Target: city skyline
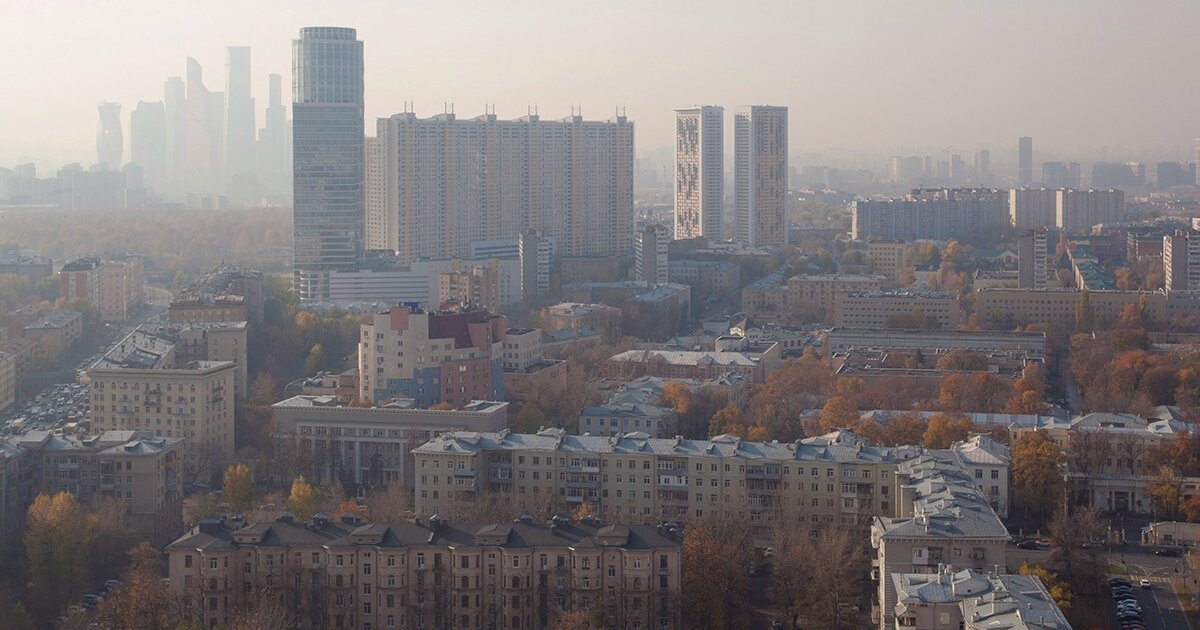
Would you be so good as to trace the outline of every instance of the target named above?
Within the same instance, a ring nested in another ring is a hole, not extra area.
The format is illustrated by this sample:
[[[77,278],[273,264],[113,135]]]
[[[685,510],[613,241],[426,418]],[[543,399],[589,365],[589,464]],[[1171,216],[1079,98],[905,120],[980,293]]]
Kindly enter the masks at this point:
[[[988,7],[982,14],[964,8],[832,7],[796,12],[801,21],[763,19],[773,7],[754,2],[735,13],[679,12],[673,3],[657,3],[632,21],[622,4],[577,7],[561,12],[538,11],[539,3],[522,3],[517,11],[470,4],[453,12],[435,6],[401,10],[374,3],[335,9],[305,3],[284,20],[267,7],[220,4],[187,18],[188,30],[169,28],[184,18],[171,8],[133,1],[128,12],[73,5],[74,21],[56,20],[56,3],[22,11],[19,17],[27,26],[0,45],[0,51],[31,60],[14,69],[15,81],[31,90],[68,86],[64,99],[16,99],[0,105],[0,133],[7,141],[0,163],[34,162],[47,172],[69,162],[94,163],[95,102],[121,102],[126,118],[139,100],[158,100],[163,77],[180,75],[189,54],[209,70],[208,88],[222,89],[225,47],[248,46],[253,50],[255,119],[265,116],[266,75],[289,73],[288,42],[302,24],[327,24],[356,28],[367,45],[366,121],[399,113],[407,100],[422,117],[442,111],[443,102],[471,112],[493,103],[499,117],[517,117],[536,104],[549,116],[580,106],[587,118],[606,118],[620,106],[639,124],[639,145],[645,154],[672,147],[674,108],[715,101],[731,107],[764,101],[789,106],[798,113],[792,125],[791,156],[842,150],[873,155],[905,153],[912,147],[953,147],[966,155],[991,147],[997,164],[1015,160],[1018,135],[1038,138],[1037,162],[1054,155],[1093,155],[1106,146],[1111,159],[1144,154],[1186,154],[1198,127],[1185,116],[1200,100],[1198,88],[1162,75],[1170,68],[1141,63],[1149,57],[1194,57],[1194,44],[1184,29],[1200,15],[1198,7],[1160,7],[1146,20],[1146,7],[1087,3],[1094,20],[1078,20],[1080,3],[1066,2],[1031,13],[1016,7]],[[967,18],[989,24],[997,32],[1021,30],[1028,45],[1012,50],[975,46],[971,29],[959,28]],[[654,62],[692,38],[732,43],[701,51],[686,69]],[[59,42],[63,50],[88,49],[91,66],[123,68],[122,72],[93,72],[51,48]],[[120,28],[148,33],[138,44],[104,38],[118,18]],[[636,52],[604,45],[614,28],[641,42]],[[1083,33],[1089,23],[1123,24],[1120,32],[1097,38]],[[388,24],[442,24],[445,28],[417,28],[403,37],[393,37]],[[506,35],[520,21],[545,37],[516,40]],[[1038,73],[1047,54],[1068,73]],[[753,46],[738,45],[751,24],[759,24]],[[914,76],[937,78],[937,89],[914,86]],[[763,64],[760,72],[739,72],[751,60]],[[940,29],[944,38],[921,38],[930,29]],[[1014,88],[1035,98],[1014,99]],[[1074,42],[1064,52],[1053,40]],[[1118,128],[1104,123],[1115,118],[1126,122]],[[1046,108],[1048,98],[1064,106]]]

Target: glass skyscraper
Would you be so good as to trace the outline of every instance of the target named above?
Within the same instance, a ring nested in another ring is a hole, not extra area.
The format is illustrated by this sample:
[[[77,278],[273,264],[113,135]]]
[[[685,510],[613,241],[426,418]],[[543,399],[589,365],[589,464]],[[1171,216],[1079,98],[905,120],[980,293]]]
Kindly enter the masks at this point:
[[[324,27],[301,28],[300,38],[293,41],[293,141],[294,248],[293,257],[294,288],[303,301],[328,300],[330,271],[353,270],[361,258],[364,234],[364,152],[363,47],[352,28]]]

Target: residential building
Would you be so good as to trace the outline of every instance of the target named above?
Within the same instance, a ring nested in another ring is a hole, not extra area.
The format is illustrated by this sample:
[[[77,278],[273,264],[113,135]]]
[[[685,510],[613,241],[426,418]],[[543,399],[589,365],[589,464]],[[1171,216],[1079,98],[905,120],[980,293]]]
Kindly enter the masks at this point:
[[[59,291],[59,298],[66,300],[82,299],[93,305],[100,304],[100,277],[99,268],[101,264],[101,259],[95,257],[79,258],[65,263],[59,273],[60,286]]]
[[[678,260],[670,259],[668,263],[668,283],[683,284],[692,287],[695,296],[730,294],[741,287],[741,267],[734,263],[719,261],[689,260]]]
[[[787,310],[794,314],[802,314],[815,315],[820,321],[834,312],[838,296],[851,291],[878,291],[888,279],[883,275],[825,274],[815,275],[802,274],[789,278],[786,282]]]
[[[1081,165],[1077,162],[1042,162],[1042,185],[1048,188],[1079,188],[1081,184]]]
[[[499,120],[492,112],[470,119],[459,119],[450,111],[424,120],[409,111],[378,120],[376,136],[382,144],[383,184],[386,200],[384,224],[397,226],[397,249],[401,263],[423,258],[466,257],[470,242],[515,237],[530,228],[554,242],[563,256],[623,256],[631,250],[633,231],[633,123],[621,114],[608,121],[586,121],[578,113],[558,121],[542,120],[534,113],[516,120]]]
[[[183,530],[182,516],[184,439],[175,437],[154,437],[151,431],[102,431],[93,437],[80,437],[44,431],[32,431],[20,436],[0,440],[0,469],[7,462],[19,472],[17,477],[5,481],[18,484],[7,488],[17,494],[5,496],[6,507],[16,507],[22,510],[39,494],[69,493],[84,502],[100,498],[113,499],[131,529],[157,547],[171,540]]]
[[[495,259],[488,264],[475,265],[460,270],[440,273],[438,278],[439,290],[439,303],[467,306],[476,306],[494,312],[499,312],[500,308],[498,263]]]
[[[398,250],[400,233],[398,226],[392,224],[390,219],[394,216],[387,212],[387,198],[385,182],[385,158],[383,150],[384,146],[380,138],[368,137],[364,139],[365,155],[365,177],[364,181],[365,193],[365,220],[364,227],[365,249],[375,251],[384,250],[394,252]]]
[[[1018,287],[1026,289],[1040,289],[1057,287],[1059,283],[1057,275],[1057,255],[1060,232],[1055,229],[1035,229],[1027,232],[1018,238]]]
[[[894,318],[921,313],[939,330],[956,330],[960,323],[959,300],[958,295],[952,293],[908,290],[903,288],[874,291],[850,291],[836,295],[833,317],[833,326],[852,328],[896,328]]]
[[[952,456],[961,468],[972,475],[980,493],[984,495],[995,512],[1002,518],[1008,517],[1011,504],[1010,497],[1010,487],[1011,453],[1009,448],[985,434],[974,434],[966,440],[954,443],[950,450]]]
[[[538,385],[566,374],[568,366],[565,361],[545,358],[545,351],[552,346],[546,333],[537,328],[510,328],[506,332],[503,348],[503,379],[505,396],[508,400],[527,401],[534,397],[538,390]]]
[[[68,309],[57,309],[23,328],[22,338],[38,342],[36,363],[43,369],[63,362],[71,353],[82,338],[82,316],[80,312]]]
[[[65,299],[85,299],[98,311],[104,322],[119,322],[129,320],[143,302],[143,265],[141,256],[133,254],[123,254],[106,257],[90,257],[78,259],[65,264],[59,274],[59,297]]]
[[[680,628],[681,532],[642,525],[603,525],[591,519],[576,524],[560,518],[543,525],[526,516],[497,524],[454,523],[439,517],[402,523],[361,523],[348,516],[338,521],[319,514],[306,524],[285,516],[273,522],[248,523],[206,519],[167,547],[169,588],[181,600],[185,616],[212,627],[226,624],[236,610],[268,590],[278,591],[297,628],[523,628],[550,630],[564,610],[603,611],[610,619],[621,619],[632,628]]]
[[[788,136],[788,109],[781,106],[754,105],[738,108],[734,115],[735,199],[735,240],[746,247],[779,247],[787,244]]]
[[[18,536],[23,522],[27,507],[36,495],[35,478],[40,479],[35,473],[35,466],[41,461],[30,455],[30,451],[14,443],[10,440],[0,439],[0,533],[6,537]]]
[[[1146,182],[1146,164],[1138,162],[1128,162],[1124,163],[1112,162],[1093,163],[1091,185],[1097,188],[1123,188],[1142,187]]]
[[[174,336],[176,361],[182,365],[196,361],[208,361],[231,362],[236,365],[234,380],[234,391],[237,399],[246,399],[248,395],[248,361],[247,322],[243,321],[233,322],[200,322],[183,325],[167,326],[154,329],[156,333],[167,338]]]
[[[1012,538],[971,474],[960,465],[953,456],[934,451],[900,462],[894,474],[897,491],[895,516],[876,516],[871,527],[871,544],[876,553],[872,572],[878,583],[878,608],[874,611],[881,629],[890,630],[896,627],[899,593],[892,576],[896,574],[932,573],[948,562],[979,571],[1006,572],[1006,545]]]
[[[615,343],[622,335],[621,321],[622,314],[620,309],[600,304],[586,304],[574,302],[565,302],[541,309],[541,323],[547,331],[576,330],[589,330],[597,332],[605,343]]]
[[[829,356],[859,348],[942,351],[965,350],[985,353],[1011,351],[1021,351],[1033,357],[1045,357],[1046,335],[1042,332],[983,331],[949,330],[914,330],[835,327],[826,334],[827,352]]]
[[[703,237],[715,240],[723,240],[724,174],[724,132],[723,124],[724,108],[719,106],[701,106],[675,110],[676,116],[674,238],[681,239]]]
[[[562,287],[563,299],[583,303],[600,303],[622,309],[622,327],[625,332],[646,339],[665,340],[674,335],[680,324],[690,319],[692,296],[690,286],[672,283],[660,284],[634,280],[630,281],[602,283],[598,282],[569,284]]]
[[[32,284],[44,278],[53,275],[53,261],[48,258],[44,258],[28,252],[17,251],[0,255],[0,275],[7,274],[14,274],[28,279]]]
[[[853,203],[851,231],[853,238],[863,240],[875,239],[896,241],[919,240],[923,239],[945,241],[953,239],[975,243],[993,242],[999,238],[1008,224],[1008,191],[993,189],[915,189],[903,198],[880,200],[860,200]]]
[[[521,300],[532,300],[546,294],[549,290],[550,268],[550,262],[552,258],[552,246],[548,239],[540,237],[536,230],[526,229],[518,237],[518,259],[521,264]]]
[[[634,257],[633,280],[662,284],[668,283],[669,279],[668,245],[670,237],[665,226],[657,225],[649,225],[639,229],[635,235],[634,244]]]
[[[352,28],[304,27],[293,44],[293,163],[294,229],[293,262],[294,286],[302,301],[328,300],[330,271],[352,271],[362,257],[364,241],[364,150],[363,45]]]
[[[975,310],[980,323],[990,328],[1009,329],[1018,325],[1055,322],[1076,322],[1077,309],[1086,296],[1087,303],[1098,321],[1115,321],[1125,305],[1133,305],[1141,310],[1143,319],[1153,324],[1169,321],[1167,317],[1168,305],[1167,295],[1162,291],[1127,291],[1105,290],[1081,292],[1075,289],[1007,289],[998,288],[976,290]]]
[[[578,432],[586,434],[613,435],[640,432],[654,438],[668,438],[679,433],[678,415],[673,408],[659,404],[667,383],[678,383],[686,387],[694,396],[706,391],[723,394],[730,405],[743,407],[748,396],[749,382],[741,373],[729,373],[720,378],[704,380],[645,376],[622,383],[616,390],[611,392],[601,404],[584,408],[580,411],[577,424]]]
[[[89,385],[92,428],[96,431],[131,430],[150,430],[155,437],[186,438],[184,460],[189,479],[196,480],[217,475],[234,456],[234,435],[235,381],[239,366],[231,361],[181,360],[185,352],[176,348],[177,339],[160,335],[152,329],[138,329],[126,336],[85,372],[80,381]]]
[[[867,241],[867,257],[870,273],[882,275],[894,281],[900,271],[908,267],[907,254],[908,243],[901,241],[889,241],[875,239]]]
[[[1094,225],[1117,223],[1124,219],[1124,192],[1118,189],[1106,188],[1099,188],[1100,185],[1094,182],[1098,189],[1081,190],[1063,189],[1056,191],[1056,226],[1069,233],[1090,233]]]
[[[1200,233],[1187,230],[1178,230],[1173,234],[1164,235],[1162,241],[1162,257],[1164,277],[1164,286],[1167,291],[1200,291]]]
[[[99,121],[97,132],[97,147],[98,163],[110,171],[119,171],[123,163],[123,143],[124,135],[122,129],[120,113],[122,104],[105,101],[98,103]]]
[[[0,411],[5,411],[15,403],[18,395],[21,375],[18,369],[18,357],[0,350]]]
[[[953,563],[939,564],[935,573],[891,574],[889,578],[897,595],[895,626],[887,626],[885,630],[983,630],[995,628],[1014,630],[1070,630],[1071,626],[1045,586],[1037,576],[999,574],[994,571],[967,569],[956,571]]]
[[[359,346],[359,395],[361,400],[379,403],[392,398],[413,398],[421,408],[441,403],[465,404],[472,400],[503,400],[502,347],[508,327],[506,318],[481,309],[459,309],[451,311],[429,311],[411,306],[398,306],[375,314],[369,322],[362,325]]]
[[[347,406],[332,396],[300,395],[272,404],[275,438],[281,446],[304,454],[312,466],[306,473],[313,482],[337,482],[343,471],[351,476],[356,484],[375,487],[395,483],[409,488],[414,485],[411,451],[437,434],[448,431],[498,431],[507,427],[508,403],[474,400],[458,409],[442,410],[416,408],[411,400],[396,399],[375,407]],[[286,482],[293,471],[280,470],[270,473]]]
[[[168,317],[172,323],[185,323],[246,321],[252,324],[261,323],[263,318],[264,293],[262,272],[229,265],[222,265],[197,277],[174,298],[169,306]]]
[[[1048,188],[1019,188],[1009,190],[1008,215],[1008,224],[1020,233],[1057,226],[1057,207],[1058,189]]]

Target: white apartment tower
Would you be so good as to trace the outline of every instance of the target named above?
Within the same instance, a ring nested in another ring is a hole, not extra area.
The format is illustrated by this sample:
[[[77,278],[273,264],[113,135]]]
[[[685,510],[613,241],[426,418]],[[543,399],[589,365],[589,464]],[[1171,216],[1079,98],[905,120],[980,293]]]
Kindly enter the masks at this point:
[[[387,201],[384,174],[385,160],[382,149],[383,145],[379,138],[366,137],[364,141],[365,155],[364,165],[365,211],[364,231],[365,235],[365,250],[396,250],[399,233],[392,221],[393,216],[387,212]]]
[[[736,240],[747,247],[780,246],[787,244],[787,224],[786,217],[788,161],[788,148],[787,107],[756,105],[739,108],[735,115],[735,179],[736,201]]]
[[[688,239],[702,236],[711,240],[721,240],[723,236],[724,153],[723,144],[723,122],[724,108],[719,106],[700,106],[676,110],[675,195],[674,232],[676,239]]]
[[[622,255],[629,253],[632,241],[633,124],[621,115],[607,121],[586,121],[576,114],[560,121],[541,120],[536,114],[513,120],[500,120],[491,113],[471,119],[459,119],[451,112],[423,119],[408,111],[378,121],[385,215],[381,222],[402,259],[466,256],[471,242],[514,237],[530,228],[557,244],[561,256]]]

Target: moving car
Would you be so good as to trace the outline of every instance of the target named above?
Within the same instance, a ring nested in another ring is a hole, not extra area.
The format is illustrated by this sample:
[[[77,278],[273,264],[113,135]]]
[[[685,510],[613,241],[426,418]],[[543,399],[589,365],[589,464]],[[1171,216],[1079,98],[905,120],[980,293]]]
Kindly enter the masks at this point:
[[[1150,580],[1144,578],[1140,580],[1140,586],[1144,589],[1152,589],[1152,584]]]

